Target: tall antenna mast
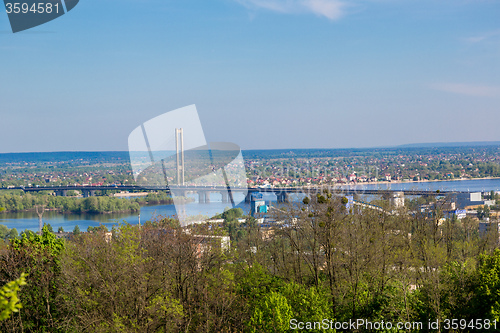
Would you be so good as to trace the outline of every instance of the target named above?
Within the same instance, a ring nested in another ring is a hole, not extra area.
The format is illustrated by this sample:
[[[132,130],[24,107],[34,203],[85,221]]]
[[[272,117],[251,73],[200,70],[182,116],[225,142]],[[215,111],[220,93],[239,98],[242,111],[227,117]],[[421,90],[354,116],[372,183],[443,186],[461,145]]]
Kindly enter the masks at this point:
[[[185,179],[185,166],[184,161],[185,163],[184,156],[184,145],[183,134],[183,130],[184,129],[180,128],[180,136],[181,146],[180,144],[181,150],[181,154],[182,172],[182,176],[181,185],[184,185]]]
[[[180,170],[179,151],[179,129],[176,128],[175,131],[175,137],[176,155],[176,175],[177,185],[179,185],[180,177]]]
[[[181,128],[177,129],[176,127],[175,131],[175,135],[176,155],[176,161],[177,181],[177,185],[184,185],[184,178],[185,174],[184,169],[184,150],[183,133],[183,129]]]

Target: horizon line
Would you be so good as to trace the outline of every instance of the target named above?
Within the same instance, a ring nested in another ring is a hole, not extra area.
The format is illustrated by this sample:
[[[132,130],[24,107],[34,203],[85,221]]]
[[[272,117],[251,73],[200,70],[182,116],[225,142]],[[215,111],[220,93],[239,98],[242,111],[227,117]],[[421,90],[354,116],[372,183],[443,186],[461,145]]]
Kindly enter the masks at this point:
[[[358,147],[317,148],[263,148],[241,149],[243,151],[276,151],[291,150],[289,151],[298,150],[338,150],[361,149],[384,149],[407,148],[432,148],[433,145],[440,148],[451,147],[464,147],[477,146],[500,145],[500,141],[453,141],[451,142],[433,142],[411,143],[388,146]],[[32,154],[55,153],[128,153],[130,152],[127,150],[61,150],[54,151],[32,151],[10,152],[0,152],[0,154]],[[136,152],[142,152],[141,150]]]

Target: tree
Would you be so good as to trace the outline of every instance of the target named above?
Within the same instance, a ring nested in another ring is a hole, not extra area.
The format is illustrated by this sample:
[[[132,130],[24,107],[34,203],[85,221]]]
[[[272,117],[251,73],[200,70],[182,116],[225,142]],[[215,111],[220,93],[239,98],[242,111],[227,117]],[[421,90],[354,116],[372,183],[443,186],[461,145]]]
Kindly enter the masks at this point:
[[[484,316],[485,319],[488,318],[492,320],[500,321],[500,303],[497,296],[500,294],[500,250],[496,248],[491,255],[486,254],[480,255],[479,264],[477,272],[477,296],[474,301],[475,312]]]
[[[73,230],[73,235],[76,236],[80,235],[81,233],[80,229],[78,225],[75,225],[74,229]]]
[[[20,278],[10,282],[3,286],[0,290],[0,321],[7,319],[13,312],[18,312],[22,307],[18,295],[21,286],[26,285],[26,274],[22,273]]]
[[[172,284],[170,273],[166,268],[165,253],[160,249],[163,245],[156,242],[159,236],[163,244],[169,235],[162,236],[157,232],[151,233],[135,226],[123,225],[116,231],[120,236],[108,243],[101,233],[88,233],[80,237],[78,242],[70,243],[62,262],[65,284],[62,291],[64,295],[64,305],[72,315],[72,319],[64,325],[66,331],[118,332],[165,332],[174,331],[184,312],[181,302],[172,295],[173,290],[168,287]]]
[[[477,218],[481,220],[485,218],[489,218],[490,214],[490,211],[489,206],[481,206],[477,208]]]
[[[288,302],[287,298],[278,292],[272,291],[271,292],[258,301],[258,303],[250,320],[251,332],[288,332],[290,327],[288,326],[293,315],[292,309]]]
[[[0,225],[0,237],[1,239],[5,239],[7,236],[9,231],[8,227],[4,225]]]
[[[58,229],[58,233],[63,233],[64,231],[63,227],[61,225]]]
[[[231,209],[225,210],[222,214],[222,218],[226,221],[233,221],[243,216],[243,210],[240,208],[233,208]]]
[[[9,239],[18,237],[18,233],[16,228],[10,229],[4,225],[0,225],[0,239]]]
[[[445,265],[441,271],[441,277],[443,286],[441,297],[446,318],[459,318],[468,320],[477,318],[485,314],[481,312],[475,312],[473,305],[477,290],[475,276],[477,275],[476,270],[476,260],[468,259],[461,263],[457,261],[453,261]]]
[[[46,225],[44,222],[44,227],[46,227],[48,232],[53,233],[54,233],[53,227],[48,223]]]
[[[102,232],[108,232],[108,228],[105,225],[101,224],[98,226],[88,226],[87,231],[92,233],[93,232],[97,233]]]
[[[7,238],[11,239],[13,238],[17,238],[19,236],[18,232],[16,228],[12,228],[12,230],[11,228],[7,235]]]
[[[57,332],[58,322],[61,317],[62,310],[58,299],[61,268],[60,263],[60,256],[65,247],[63,239],[59,239],[44,226],[40,235],[30,231],[24,231],[21,238],[11,239],[7,252],[0,255],[0,282],[12,281],[14,276],[20,276],[22,272],[28,274],[26,281],[30,287],[21,290],[19,297],[23,306],[23,310],[20,315],[0,324],[0,331],[14,332],[17,327],[24,327],[26,331],[41,332],[46,331]]]
[[[320,322],[325,318],[333,318],[331,311],[331,304],[328,296],[328,292],[324,292],[325,290],[313,287],[307,288],[306,286],[292,282],[291,282],[284,285],[281,289],[281,294],[286,297],[292,309],[293,314],[293,318],[297,319],[298,322]]]

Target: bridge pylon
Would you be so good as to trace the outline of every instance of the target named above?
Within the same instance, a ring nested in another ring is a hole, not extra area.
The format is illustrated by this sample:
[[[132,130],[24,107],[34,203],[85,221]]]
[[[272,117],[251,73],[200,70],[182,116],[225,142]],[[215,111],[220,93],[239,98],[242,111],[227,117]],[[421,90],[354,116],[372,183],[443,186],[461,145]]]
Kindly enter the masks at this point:
[[[185,162],[184,157],[184,148],[183,133],[183,129],[181,128],[176,128],[175,131],[176,158],[177,183],[177,185],[184,185],[185,170],[184,163]]]

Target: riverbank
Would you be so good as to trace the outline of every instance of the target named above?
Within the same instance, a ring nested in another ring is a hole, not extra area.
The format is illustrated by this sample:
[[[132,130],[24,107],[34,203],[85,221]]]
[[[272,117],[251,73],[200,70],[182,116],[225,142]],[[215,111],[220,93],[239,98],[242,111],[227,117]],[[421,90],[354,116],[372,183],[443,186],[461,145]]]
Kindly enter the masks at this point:
[[[135,193],[123,192],[119,192],[121,193],[116,193],[112,196],[121,198],[132,197],[144,197],[151,193],[152,192],[141,192]]]
[[[37,209],[45,211],[51,210],[58,213],[97,214],[126,213],[135,212],[139,211],[141,206],[162,205],[173,205],[174,201],[172,197],[165,193],[147,193],[147,195],[136,196],[132,198],[108,196],[92,196],[85,198],[57,196],[42,194],[18,193],[20,194],[0,194],[0,213],[31,212],[36,213]],[[193,202],[194,198],[184,197],[178,197],[175,202],[188,203]]]
[[[147,221],[154,221],[162,218],[176,216],[177,213],[175,204],[152,204],[150,205],[141,205],[140,212],[96,214],[74,213],[60,213],[56,211],[46,211],[43,216],[43,222],[48,223],[56,230],[61,226],[66,230],[73,230],[76,224],[81,230],[85,230],[90,226],[97,227],[101,224],[106,225],[110,230],[113,225],[117,225],[124,221],[132,225],[140,223],[143,224]],[[195,216],[199,215],[208,216],[213,216],[224,211],[230,204],[221,202],[219,195],[213,194],[210,204],[205,203],[199,204],[194,197],[187,197],[190,203],[184,206],[184,213],[189,216]],[[20,231],[26,229],[38,231],[38,217],[35,211],[30,212],[13,212],[4,214],[0,214],[0,224],[6,225],[9,228],[16,228]],[[243,201],[240,206],[246,213],[250,210],[250,205],[244,202],[244,195],[241,193],[235,193],[235,202]],[[143,199],[143,197],[123,200],[130,201],[137,199]]]
[[[60,214],[116,214],[131,213],[139,211],[141,209],[128,209],[108,211],[83,210],[74,210],[68,211],[61,208],[47,208],[42,210],[45,212],[54,212]],[[4,214],[15,213],[37,213],[36,209],[31,209],[15,210],[0,210],[0,215]],[[41,210],[38,211],[41,212]]]
[[[59,214],[114,214],[133,213],[139,211],[141,207],[145,206],[168,205],[174,205],[173,199],[169,197],[168,199],[147,201],[140,201],[136,200],[132,201],[129,201],[129,203],[137,203],[138,206],[133,205],[128,208],[124,209],[105,210],[95,209],[84,209],[78,208],[70,210],[66,209],[66,211],[63,207],[49,208],[44,208],[43,211],[46,212],[55,212]],[[17,213],[36,213],[36,209],[35,207],[27,209],[16,209],[10,210],[0,207],[0,214]],[[176,199],[178,199],[180,203],[190,203],[196,201],[192,198],[186,197],[180,197]],[[76,197],[72,199],[79,200],[83,200],[85,199],[77,198]],[[124,200],[124,198],[117,198],[117,200]]]
[[[389,181],[363,182],[354,182],[339,184],[340,185],[374,185],[381,184],[379,185],[396,184],[402,184],[421,183],[444,182],[463,181],[486,180],[491,180],[500,179],[500,177],[485,177],[481,178],[469,178],[449,179],[445,179],[441,180],[437,179],[431,180],[420,180],[416,181],[412,180],[393,180]]]

